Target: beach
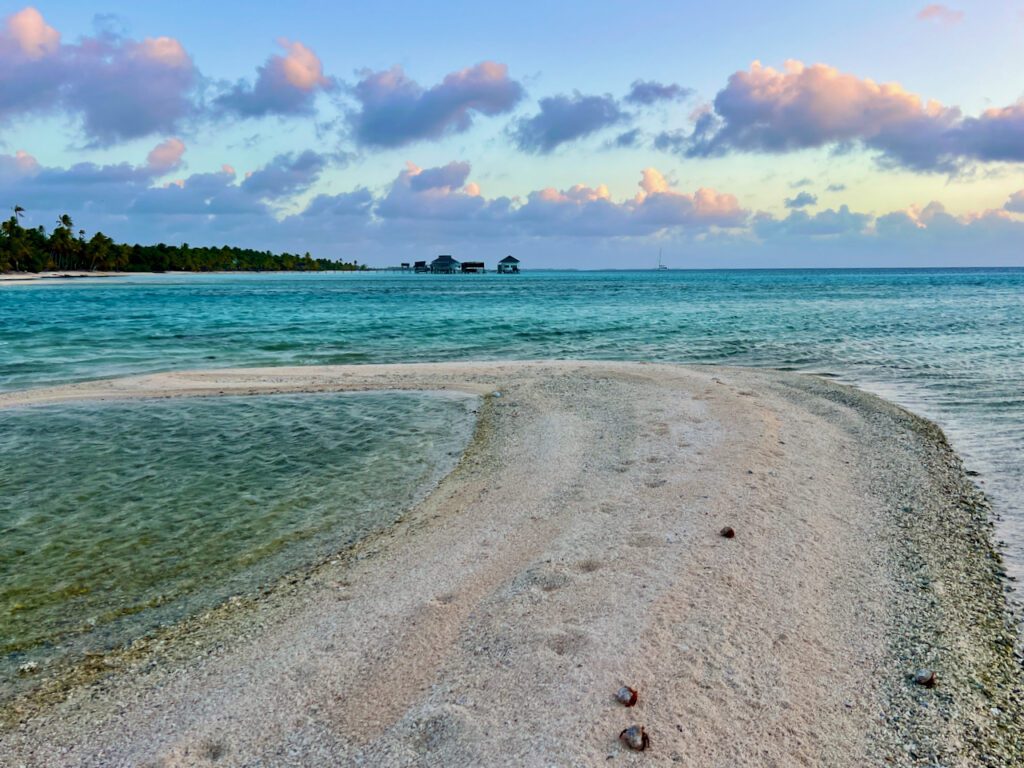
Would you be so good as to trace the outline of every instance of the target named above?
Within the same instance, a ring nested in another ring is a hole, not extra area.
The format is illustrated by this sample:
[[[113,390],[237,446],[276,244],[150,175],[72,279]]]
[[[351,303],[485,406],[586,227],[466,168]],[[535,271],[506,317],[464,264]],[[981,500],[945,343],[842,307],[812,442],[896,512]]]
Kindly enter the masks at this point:
[[[0,282],[33,282],[42,280],[123,277],[128,276],[132,273],[120,272],[88,271],[80,270],[69,270],[67,271],[47,271],[35,273],[31,272],[10,272],[0,273]]]
[[[0,407],[82,400],[348,390],[460,390],[483,398],[476,433],[455,470],[396,524],[256,597],[243,598],[62,675],[7,708],[0,744],[0,763],[16,765],[758,765],[1020,765],[1024,759],[1021,665],[986,503],[936,426],[878,398],[814,377],[773,371],[628,363],[538,361],[276,368],[166,373],[0,394]],[[642,724],[650,737],[649,750],[633,753],[618,741],[620,730]],[[612,697],[623,684],[639,691],[637,706],[627,709]],[[917,686],[911,678],[921,667],[936,671],[936,687]]]

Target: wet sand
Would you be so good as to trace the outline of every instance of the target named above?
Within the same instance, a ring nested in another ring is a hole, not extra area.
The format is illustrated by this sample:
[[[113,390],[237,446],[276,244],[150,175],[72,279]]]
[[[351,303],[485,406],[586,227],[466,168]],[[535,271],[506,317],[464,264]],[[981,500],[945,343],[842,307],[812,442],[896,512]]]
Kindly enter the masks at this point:
[[[284,368],[172,373],[0,395],[0,407],[76,400],[364,389],[460,389],[484,396],[477,434],[455,471],[397,525],[257,598],[239,601],[109,659],[79,684],[13,704],[0,735],[0,763],[15,765],[677,765],[709,766],[1024,765],[1024,714],[1021,667],[985,502],[935,426],[877,398],[811,377],[770,371],[597,362],[538,362]],[[616,736],[632,723],[644,724],[652,743],[644,753],[629,752]],[[639,689],[638,706],[628,710],[612,698],[622,684]],[[939,685],[928,690],[909,679],[920,666],[937,670]],[[737,532],[731,540],[718,535],[726,524]]]

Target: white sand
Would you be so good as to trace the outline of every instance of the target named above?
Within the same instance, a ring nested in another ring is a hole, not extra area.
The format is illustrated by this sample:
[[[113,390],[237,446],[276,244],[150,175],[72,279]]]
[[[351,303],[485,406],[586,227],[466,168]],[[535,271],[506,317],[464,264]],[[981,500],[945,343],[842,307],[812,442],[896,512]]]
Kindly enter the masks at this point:
[[[140,273],[114,272],[86,271],[68,270],[70,271],[48,271],[36,273],[22,272],[0,273],[0,282],[32,282],[42,280],[78,278],[97,278],[127,276]]]
[[[477,438],[459,467],[417,508],[346,561],[327,564],[285,598],[251,608],[224,642],[179,665],[138,662],[26,719],[0,742],[0,763],[7,765],[263,765],[582,766],[606,765],[769,766],[858,766],[876,764],[894,619],[889,603],[898,581],[887,559],[888,519],[866,480],[872,470],[849,425],[859,417],[851,408],[838,414],[793,387],[796,376],[765,372],[633,364],[547,362],[300,368],[165,374],[0,395],[0,407],[75,399],[380,388],[450,388],[502,395],[489,400]],[[652,740],[650,751],[630,754],[616,738],[631,723],[644,724]],[[639,705],[628,710],[612,699],[623,683],[639,689]],[[724,524],[737,530],[731,541],[717,535]]]

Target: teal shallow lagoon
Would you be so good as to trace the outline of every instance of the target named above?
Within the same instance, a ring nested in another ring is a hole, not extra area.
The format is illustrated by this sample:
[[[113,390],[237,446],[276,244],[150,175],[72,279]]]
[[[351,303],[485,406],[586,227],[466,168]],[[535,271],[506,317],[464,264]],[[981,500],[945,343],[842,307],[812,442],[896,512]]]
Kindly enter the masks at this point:
[[[998,532],[1008,543],[1010,571],[1024,577],[1024,280],[1024,268],[914,270],[776,270],[601,272],[525,272],[518,276],[419,276],[390,273],[169,275],[0,286],[0,389],[14,389],[135,373],[186,368],[486,359],[590,358],[766,366],[830,374],[886,396],[939,423],[981,478],[1004,518]]]
[[[0,412],[0,452],[5,466],[0,481],[0,614],[2,618],[0,678],[12,682],[18,665],[68,653],[112,648],[155,627],[212,606],[232,594],[244,593],[332,553],[394,519],[455,465],[473,430],[476,398],[457,394],[388,392],[173,399],[18,408]]]

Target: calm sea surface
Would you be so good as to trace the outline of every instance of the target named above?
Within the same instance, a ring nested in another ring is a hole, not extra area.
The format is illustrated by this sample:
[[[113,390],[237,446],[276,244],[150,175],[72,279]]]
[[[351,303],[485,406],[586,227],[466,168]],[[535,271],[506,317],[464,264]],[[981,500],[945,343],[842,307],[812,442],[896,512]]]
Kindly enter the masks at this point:
[[[529,272],[516,276],[421,276],[392,273],[367,274],[158,276],[0,286],[0,389],[9,390],[65,382],[179,368],[525,358],[577,358],[672,361],[774,367],[829,374],[879,393],[941,423],[997,505],[1012,572],[1024,578],[1024,269],[860,270],[598,272]],[[46,562],[65,545],[27,533],[66,510],[71,486],[62,479],[52,493],[31,489],[25,478],[56,478],[74,466],[74,482],[90,484],[106,463],[93,457],[102,452],[144,478],[113,496],[127,520],[157,506],[174,505],[179,487],[165,478],[169,465],[153,460],[163,448],[149,439],[155,419],[171,430],[186,429],[181,440],[214,452],[235,420],[225,409],[253,409],[255,425],[267,418],[284,430],[306,406],[271,414],[256,403],[184,403],[26,409],[0,416],[0,529],[18,526],[27,539],[19,548],[52,547],[31,566],[45,580]],[[342,398],[322,400],[303,428],[312,440],[328,440],[324,432],[374,412],[391,425],[399,415],[420,430],[415,441],[402,433],[356,437],[342,450],[357,467],[361,456],[417,454],[432,473],[440,470],[445,419],[466,411],[449,402],[437,409]],[[283,508],[297,503],[314,518],[325,468],[313,452],[296,460],[312,478],[274,502]],[[253,485],[261,474],[240,469],[230,493],[208,487],[202,471],[194,470],[194,500],[255,494],[248,511],[267,503]],[[233,436],[232,448],[260,467],[277,444],[256,429]],[[104,528],[91,516],[111,491],[105,478],[77,515],[82,531]],[[176,472],[193,462],[223,461],[223,455],[194,455],[185,450],[170,459]],[[3,542],[0,578],[18,587],[11,546]],[[150,525],[154,552],[168,546],[163,522]],[[295,521],[266,522],[286,537]],[[27,609],[4,607],[4,623]],[[75,590],[71,571],[56,589]],[[407,478],[404,494],[419,486],[420,476]],[[78,429],[90,435],[84,447],[77,444]],[[419,425],[425,414],[436,414],[441,420]],[[354,482],[355,472],[342,475],[341,485]],[[174,524],[187,529],[189,520],[173,516]]]

